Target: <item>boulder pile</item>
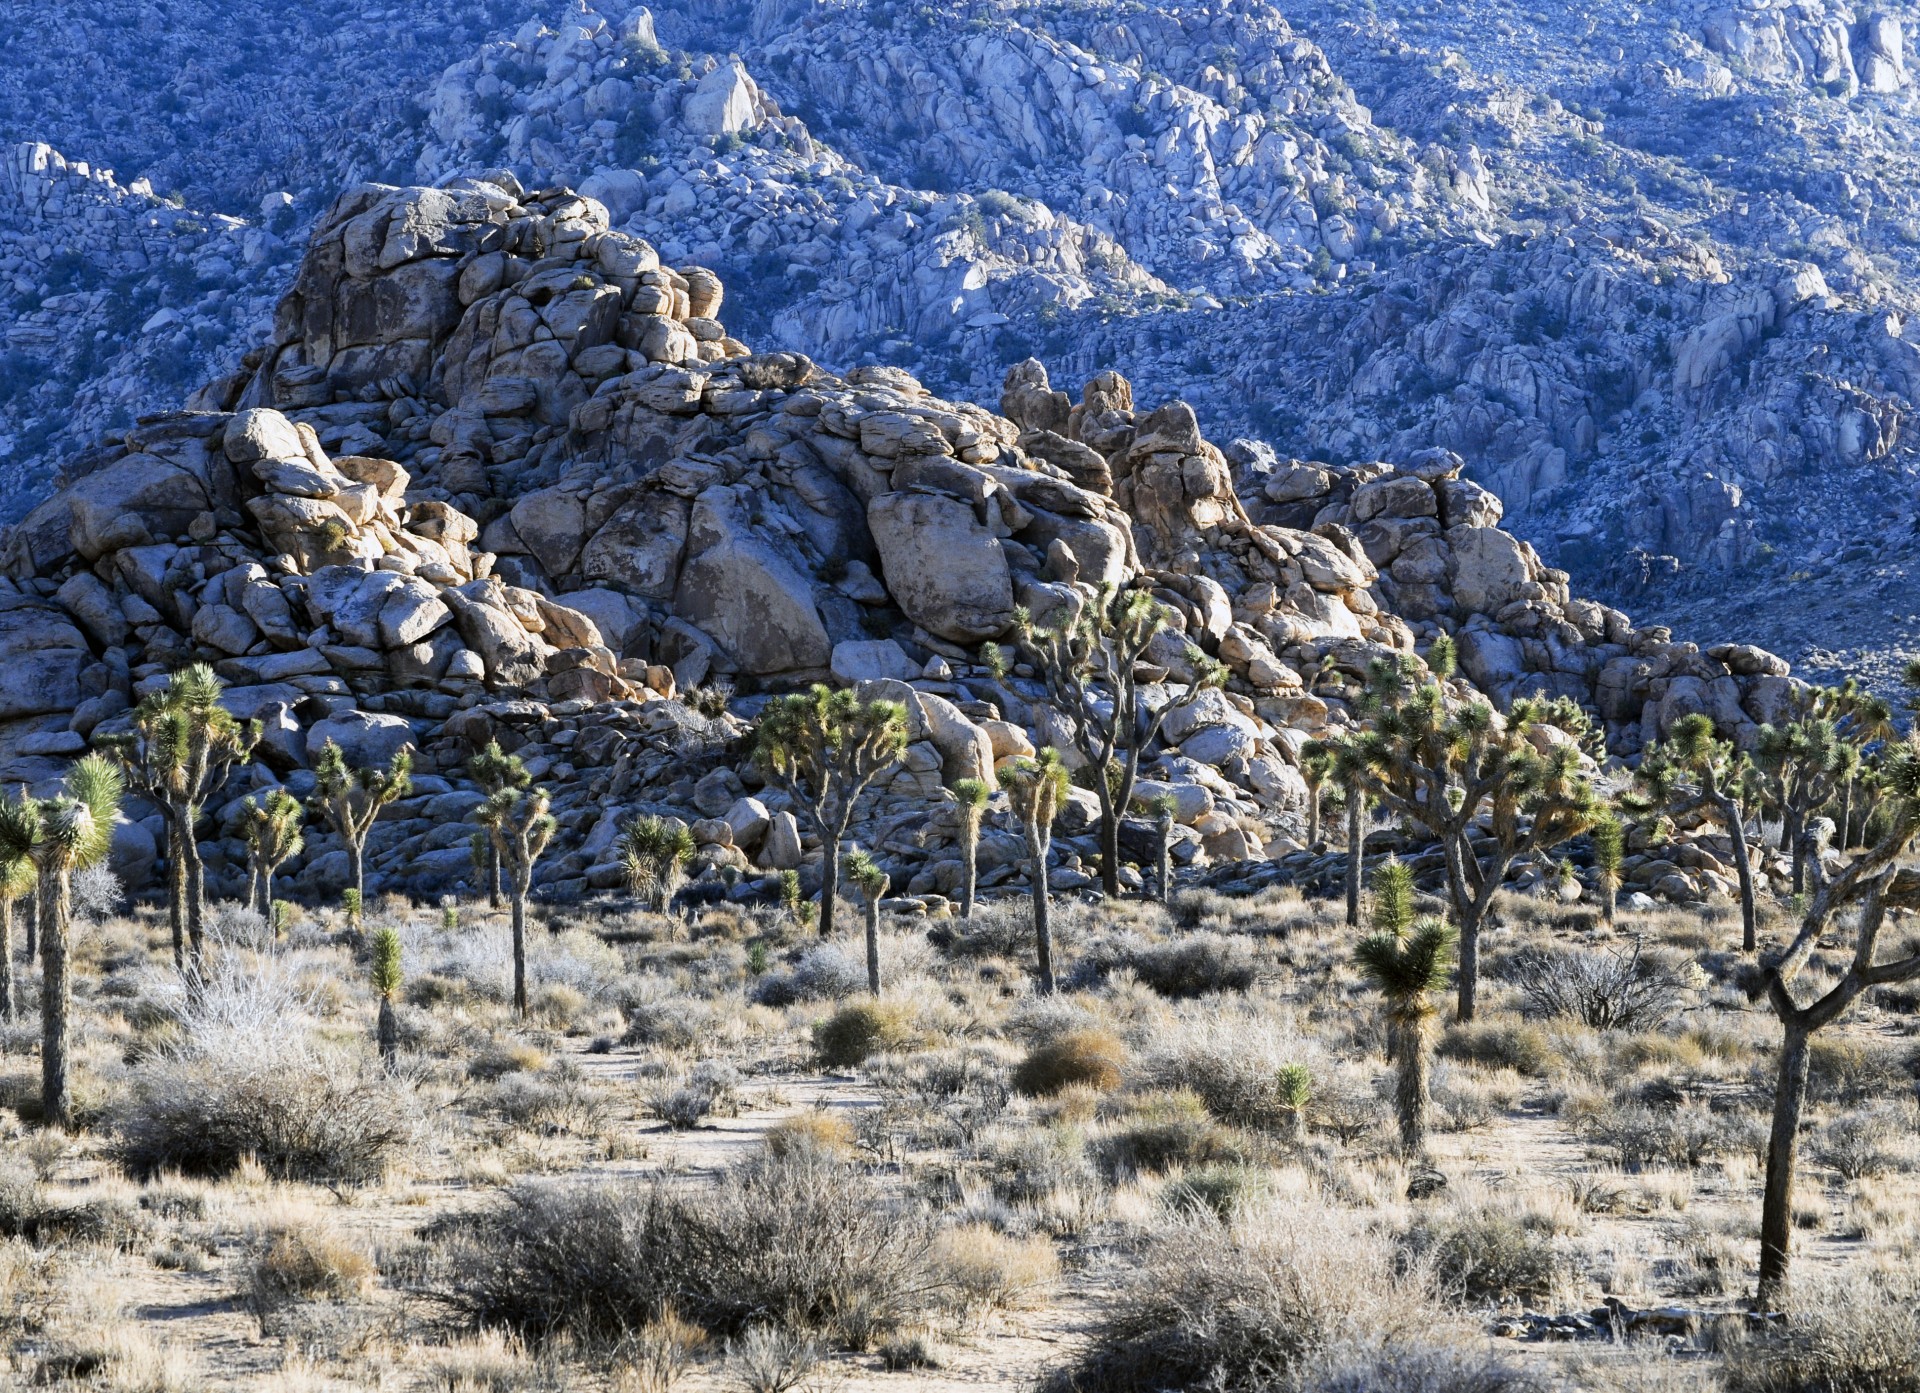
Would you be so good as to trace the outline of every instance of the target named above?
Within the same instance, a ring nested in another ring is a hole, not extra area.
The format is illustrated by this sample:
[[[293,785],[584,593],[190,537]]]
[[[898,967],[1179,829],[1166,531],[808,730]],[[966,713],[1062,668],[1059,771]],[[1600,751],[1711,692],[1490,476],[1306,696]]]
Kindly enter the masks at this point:
[[[497,738],[552,788],[562,834],[540,877],[555,897],[616,885],[615,832],[633,811],[669,813],[690,822],[705,870],[746,896],[773,872],[816,867],[821,852],[746,758],[746,726],[771,695],[814,680],[854,685],[908,705],[913,744],[863,806],[854,832],[912,897],[949,894],[961,878],[942,786],[1071,735],[1012,639],[1021,612],[1046,623],[1111,585],[1148,588],[1175,616],[1142,668],[1150,701],[1166,701],[1195,644],[1231,669],[1228,686],[1171,713],[1144,766],[1147,790],[1175,796],[1177,863],[1264,862],[1298,852],[1306,790],[1297,765],[1307,739],[1351,720],[1342,679],[1446,631],[1458,636],[1466,679],[1500,703],[1534,690],[1572,697],[1597,715],[1613,752],[1629,755],[1695,709],[1744,743],[1791,690],[1784,663],[1752,647],[1700,648],[1569,594],[1567,578],[1498,526],[1501,505],[1442,450],[1351,468],[1279,460],[1255,445],[1214,445],[1184,401],[1142,409],[1119,374],[1099,373],[1072,399],[1031,359],[1008,372],[998,412],[936,397],[903,370],[868,366],[837,376],[797,353],[755,353],[725,330],[721,280],[610,227],[603,204],[564,188],[529,192],[503,172],[427,188],[357,187],[323,219],[268,341],[179,412],[142,420],[11,532],[0,555],[0,778],[41,785],[186,661],[213,662],[236,714],[264,723],[262,757],[209,813],[221,837],[237,832],[242,794],[279,782],[301,795],[328,739],[362,764],[415,748],[416,788],[374,832],[372,885],[426,896],[473,885],[466,759]],[[1063,889],[1087,883],[1097,804],[1077,789],[1061,821],[1053,879]],[[322,833],[289,870],[294,891],[321,895],[338,884],[345,854]],[[132,879],[150,872],[158,821],[136,806],[119,863]],[[1019,840],[991,819],[981,855],[985,886],[1011,877]],[[214,846],[207,862],[217,888],[238,880],[238,848]]]

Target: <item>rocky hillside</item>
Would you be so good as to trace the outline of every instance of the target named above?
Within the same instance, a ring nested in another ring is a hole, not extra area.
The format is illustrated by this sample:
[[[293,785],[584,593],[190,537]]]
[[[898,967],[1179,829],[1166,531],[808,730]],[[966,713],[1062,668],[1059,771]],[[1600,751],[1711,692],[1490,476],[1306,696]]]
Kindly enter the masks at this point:
[[[601,201],[615,226],[726,277],[735,328],[839,367],[899,366],[947,396],[992,404],[1008,366],[1037,355],[1073,381],[1110,367],[1190,401],[1217,430],[1264,440],[1281,455],[1356,465],[1445,448],[1509,504],[1508,524],[1592,592],[1683,623],[1732,607],[1747,630],[1825,670],[1920,642],[1903,601],[1915,549],[1914,451],[1904,427],[1917,395],[1907,282],[1920,240],[1912,170],[1916,108],[1906,6],[1684,4],[1622,14],[1533,13],[1499,0],[1465,6],[1211,4],[1172,11],[1106,4],[664,4],[645,10],[415,5],[402,25],[387,10],[345,2],[282,18],[279,42],[236,37],[225,66],[188,53],[159,96],[126,0],[94,0],[79,34],[41,34],[36,81],[0,91],[0,108],[88,169],[89,196],[48,204],[42,182],[0,186],[0,275],[8,276],[6,412],[17,496],[31,494],[88,439],[233,364],[294,269],[294,247],[333,189],[370,175],[434,181],[502,166],[531,188],[567,184]],[[239,33],[247,7],[179,4],[164,32]],[[99,63],[127,99],[93,124],[72,80]],[[124,265],[100,250],[150,230],[168,224],[167,250]],[[219,214],[185,215],[126,175],[101,199],[103,161]],[[181,154],[196,134],[234,155],[198,178]],[[83,203],[96,237],[63,252]],[[14,163],[50,169],[58,158],[26,151]]]
[[[1031,360],[1008,373],[997,412],[937,397],[903,369],[869,366],[836,376],[798,352],[755,352],[726,330],[721,278],[612,227],[603,203],[562,188],[528,192],[506,171],[425,189],[361,185],[328,209],[266,341],[185,410],[151,416],[101,450],[13,530],[0,565],[0,779],[42,785],[97,738],[125,728],[129,706],[188,660],[214,663],[236,714],[264,723],[261,762],[238,776],[210,818],[230,840],[250,788],[312,789],[311,762],[329,739],[370,763],[409,743],[420,753],[415,793],[376,828],[369,865],[383,887],[429,896],[470,880],[467,758],[497,737],[553,788],[563,834],[541,880],[553,897],[617,883],[614,830],[634,810],[690,819],[707,867],[742,870],[734,894],[765,893],[764,874],[818,863],[781,796],[760,786],[738,738],[770,693],[822,679],[906,702],[916,743],[862,810],[856,833],[915,897],[952,891],[960,871],[941,785],[1069,734],[1029,667],[984,664],[982,645],[1008,641],[1017,609],[1058,617],[1106,585],[1145,587],[1173,609],[1178,628],[1149,654],[1158,701],[1195,644],[1230,667],[1230,685],[1171,715],[1145,773],[1179,800],[1179,862],[1260,865],[1303,876],[1301,744],[1349,718],[1342,692],[1371,659],[1456,634],[1465,680],[1503,703],[1529,691],[1570,696],[1597,714],[1613,752],[1631,753],[1694,710],[1745,742],[1791,695],[1786,663],[1752,646],[1697,647],[1571,593],[1567,576],[1499,526],[1502,505],[1443,450],[1352,468],[1283,462],[1259,442],[1210,443],[1187,402],[1142,409],[1124,376],[1102,372],[1069,397]],[[1060,886],[1085,884],[1094,798],[1078,790],[1056,846]],[[290,880],[297,892],[328,893],[339,883],[345,853],[318,834]],[[136,884],[151,873],[158,817],[136,805],[117,862]],[[987,885],[1011,876],[1018,838],[997,826],[987,841]],[[238,888],[232,840],[208,855],[216,886]]]

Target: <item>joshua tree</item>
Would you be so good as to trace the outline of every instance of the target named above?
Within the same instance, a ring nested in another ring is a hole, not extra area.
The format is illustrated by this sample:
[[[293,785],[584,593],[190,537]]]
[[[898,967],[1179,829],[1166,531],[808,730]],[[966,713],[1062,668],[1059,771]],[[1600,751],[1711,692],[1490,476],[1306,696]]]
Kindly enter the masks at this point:
[[[133,711],[131,732],[98,740],[101,750],[119,759],[132,790],[162,808],[166,827],[170,885],[169,914],[176,967],[184,967],[189,947],[196,958],[201,949],[205,897],[204,872],[195,831],[205,802],[222,788],[232,767],[250,759],[261,733],[257,722],[240,723],[219,703],[224,687],[209,665],[195,663],[171,675],[166,686],[143,699]]]
[[[621,832],[622,862],[632,893],[644,899],[653,912],[664,912],[670,904],[686,866],[696,851],[694,840],[689,828],[677,818],[665,818],[642,814],[628,820]]]
[[[525,788],[532,782],[522,761],[506,753],[495,739],[471,758],[468,765],[469,774],[488,798],[508,787]],[[489,841],[483,838],[479,844],[484,862],[482,870],[487,881],[490,907],[497,911],[503,904],[501,865]]]
[[[994,790],[983,780],[963,778],[955,781],[948,791],[955,804],[961,847],[963,874],[961,918],[972,918],[977,896],[979,838],[983,819]]]
[[[1791,857],[1791,891],[1798,896],[1805,888],[1805,840],[1802,835],[1810,818],[1858,774],[1860,752],[1841,738],[1836,721],[1827,712],[1830,704],[1823,694],[1815,693],[1799,716],[1781,725],[1762,725],[1751,762],[1767,802],[1779,815],[1782,827],[1782,847]]]
[[[1636,774],[1637,791],[1623,800],[1631,810],[1656,812],[1674,817],[1707,813],[1725,829],[1731,841],[1742,914],[1743,949],[1751,953],[1757,949],[1757,913],[1755,889],[1746,834],[1744,801],[1752,767],[1729,742],[1716,739],[1711,717],[1696,712],[1675,722],[1668,741],[1647,751]]]
[[[1889,752],[1885,769],[1888,828],[1873,845],[1858,852],[1830,879],[1817,853],[1807,861],[1813,893],[1796,936],[1783,952],[1764,962],[1760,985],[1783,1028],[1764,1187],[1757,1303],[1762,1310],[1778,1309],[1787,1295],[1796,1145],[1807,1089],[1812,1035],[1841,1017],[1867,989],[1920,978],[1920,952],[1884,961],[1877,960],[1878,937],[1889,909],[1920,906],[1920,875],[1897,868],[1920,828],[1920,747],[1908,742]],[[1844,911],[1854,913],[1851,959],[1841,977],[1804,1006],[1794,998],[1794,980]],[[1823,820],[1808,832],[1814,853],[1827,827]]]
[[[305,811],[300,801],[285,789],[273,789],[262,802],[249,795],[244,804],[244,830],[248,853],[250,876],[249,900],[271,927],[273,916],[273,878],[278,868],[304,848],[302,828]]]
[[[1322,789],[1333,772],[1332,753],[1322,742],[1311,742],[1304,748],[1300,762],[1300,772],[1307,791],[1307,819],[1306,840],[1309,848],[1317,846],[1322,840]]]
[[[855,848],[846,855],[845,873],[862,896],[865,915],[865,933],[869,992],[877,996],[881,990],[881,975],[879,955],[879,930],[881,902],[889,891],[890,879],[884,869],[865,851]]]
[[[1861,773],[1868,768],[1869,752],[1875,748],[1889,746],[1897,740],[1898,734],[1891,702],[1861,687],[1856,679],[1849,678],[1833,691],[1832,701],[1838,716],[1838,728],[1843,739],[1862,754],[1842,786],[1838,812],[1839,846],[1844,852],[1857,844],[1854,828],[1854,807],[1857,784]]]
[[[364,906],[364,848],[369,831],[384,807],[406,796],[411,787],[412,753],[405,745],[394,754],[385,771],[369,767],[348,768],[342,747],[329,739],[316,763],[317,790],[324,812],[344,842],[348,856],[350,888],[360,901],[351,914],[357,928],[360,906]]]
[[[859,796],[878,776],[896,764],[907,744],[908,728],[905,708],[897,702],[860,700],[850,689],[832,690],[817,683],[808,691],[776,699],[766,707],[756,727],[756,757],[763,771],[811,820],[824,845],[819,923],[822,938],[833,932],[842,844]]]
[[[1050,995],[1056,990],[1052,951],[1048,865],[1054,821],[1070,785],[1069,773],[1056,749],[1045,747],[1034,758],[1011,761],[999,770],[999,782],[1007,793],[1012,810],[1023,826],[1028,853],[1027,876],[1032,903],[1040,993]]]
[[[1617,817],[1608,814],[1597,819],[1588,831],[1596,874],[1596,884],[1600,897],[1602,921],[1609,926],[1615,922],[1618,890],[1620,884],[1624,849],[1624,831]]]
[[[16,902],[33,891],[37,874],[30,852],[26,850],[14,850],[0,844],[0,1020],[13,1021],[16,1011],[13,929]],[[21,816],[20,805],[20,800],[0,800],[0,825]]]
[[[43,1110],[47,1125],[65,1127],[69,1119],[68,1048],[71,989],[68,959],[68,932],[71,909],[71,879],[74,872],[98,863],[108,852],[125,785],[121,768],[97,753],[84,757],[69,768],[62,793],[47,799],[24,798],[0,803],[0,859],[31,858],[36,870],[42,979],[41,983]]]
[[[1443,684],[1452,671],[1453,645],[1436,639],[1424,667],[1417,658],[1372,662],[1360,707],[1367,720],[1364,729],[1335,743],[1340,768],[1350,768],[1360,789],[1408,824],[1424,828],[1441,843],[1446,859],[1448,893],[1459,933],[1458,1017],[1471,1021],[1476,1004],[1478,934],[1493,897],[1516,859],[1555,848],[1590,826],[1602,807],[1581,771],[1578,741],[1590,732],[1585,716],[1571,701],[1523,698],[1502,718],[1484,700],[1450,703]]]
[[[1413,926],[1412,878],[1409,869],[1395,859],[1381,865],[1374,878],[1373,931],[1356,946],[1355,959],[1362,972],[1385,999],[1389,1057],[1397,1066],[1396,1106],[1404,1151],[1412,1156],[1425,1150],[1429,1102],[1428,1061],[1435,1008],[1429,994],[1444,987],[1456,944],[1455,931],[1441,920],[1427,920]]]
[[[550,799],[545,790],[507,787],[492,795],[476,812],[476,817],[489,833],[497,857],[505,871],[510,904],[514,967],[514,1007],[522,1017],[527,1013],[525,934],[525,911],[534,866],[555,833],[558,824],[549,811]]]
[[[1192,675],[1171,700],[1150,706],[1137,684],[1135,672],[1156,637],[1174,620],[1174,612],[1144,589],[1125,590],[1106,585],[1056,628],[1035,627],[1027,610],[1016,611],[1015,622],[1020,645],[1046,684],[1051,704],[1071,720],[1075,748],[1093,770],[1105,774],[1092,780],[1100,805],[1101,880],[1104,895],[1119,895],[1119,826],[1121,815],[1130,805],[1142,752],[1156,737],[1168,714],[1195,701],[1205,689],[1224,684],[1228,669],[1188,643],[1186,656]]]
[[[370,938],[371,960],[370,983],[379,999],[377,1036],[379,1055],[390,1073],[397,1064],[398,1032],[395,1011],[395,999],[402,983],[402,944],[398,931],[390,926],[381,926]]]
[[[1171,867],[1171,844],[1174,815],[1177,808],[1177,799],[1171,794],[1163,793],[1144,799],[1135,800],[1152,816],[1155,838],[1155,891],[1157,899],[1163,904],[1170,903]]]

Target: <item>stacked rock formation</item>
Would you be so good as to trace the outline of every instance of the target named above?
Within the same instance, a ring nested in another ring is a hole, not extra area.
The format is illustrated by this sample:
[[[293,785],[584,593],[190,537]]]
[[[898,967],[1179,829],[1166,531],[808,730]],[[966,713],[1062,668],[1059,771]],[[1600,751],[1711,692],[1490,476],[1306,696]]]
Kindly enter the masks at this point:
[[[982,662],[981,644],[1009,641],[1017,609],[1056,616],[1108,585],[1148,586],[1176,616],[1149,660],[1155,701],[1193,643],[1230,666],[1232,682],[1169,719],[1145,775],[1177,800],[1176,859],[1247,861],[1293,852],[1305,790],[1295,764],[1306,738],[1350,716],[1325,679],[1447,630],[1459,634],[1468,678],[1499,701],[1542,688],[1590,706],[1624,753],[1697,708],[1742,740],[1788,689],[1783,663],[1753,649],[1702,650],[1569,595],[1566,578],[1497,527],[1501,507],[1443,452],[1349,470],[1278,461],[1249,445],[1222,452],[1181,401],[1142,411],[1123,377],[1099,374],[1074,402],[1031,360],[1009,372],[999,413],[935,397],[904,371],[870,367],[835,376],[797,353],[754,353],[724,329],[720,280],[702,267],[666,267],[645,241],[611,230],[600,203],[563,189],[530,193],[503,173],[420,190],[367,185],[342,196],[319,229],[269,342],[180,413],[144,421],[12,532],[0,618],[0,776],[40,783],[186,660],[214,661],[236,712],[266,723],[264,758],[210,815],[230,832],[244,791],[279,780],[299,794],[326,739],[367,763],[412,743],[422,776],[370,848],[378,885],[428,895],[467,881],[464,762],[491,737],[520,750],[554,791],[563,837],[543,874],[551,895],[615,884],[614,832],[630,811],[664,811],[690,820],[706,866],[742,870],[733,893],[754,894],[756,875],[818,863],[788,807],[756,778],[738,738],[768,695],[814,679],[857,684],[908,703],[914,744],[855,829],[913,897],[951,891],[960,875],[938,787],[1070,734],[1030,669]],[[1077,791],[1062,821],[1056,882],[1085,884],[1094,800]],[[311,894],[331,888],[343,857],[319,836],[290,883]],[[1018,841],[997,829],[985,841],[985,884],[1011,876]],[[123,870],[151,865],[150,817],[125,834]],[[215,847],[215,879],[238,860]]]

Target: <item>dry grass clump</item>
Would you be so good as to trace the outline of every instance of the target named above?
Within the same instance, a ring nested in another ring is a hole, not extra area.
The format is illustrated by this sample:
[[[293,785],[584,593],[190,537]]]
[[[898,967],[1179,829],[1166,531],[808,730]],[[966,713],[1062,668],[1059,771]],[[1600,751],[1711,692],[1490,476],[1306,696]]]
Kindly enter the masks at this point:
[[[1075,1086],[1109,1092],[1120,1085],[1126,1063],[1126,1045],[1110,1031],[1094,1028],[1070,1029],[1034,1045],[1012,1074],[1014,1090],[1031,1097],[1050,1097]]]
[[[767,1319],[859,1344],[926,1309],[939,1285],[930,1260],[934,1228],[919,1210],[890,1201],[861,1173],[818,1152],[759,1157],[727,1172],[714,1187],[697,1190],[622,1182],[515,1187],[500,1207],[465,1222],[463,1239],[447,1257],[451,1293],[483,1323],[503,1325],[537,1338],[565,1331],[584,1337],[619,1337],[668,1307],[716,1334],[736,1335]]]
[[[1546,1077],[1556,1064],[1556,1051],[1547,1033],[1537,1025],[1511,1017],[1493,1017],[1448,1026],[1441,1035],[1437,1051],[1443,1057],[1490,1068],[1510,1069],[1526,1077]]]
[[[1315,1205],[1272,1205],[1245,1214],[1231,1226],[1204,1215],[1171,1222],[1152,1235],[1112,1299],[1103,1305],[1089,1348],[1045,1385],[1055,1393],[1157,1393],[1166,1389],[1207,1389],[1227,1393],[1263,1393],[1299,1387],[1332,1360],[1349,1363],[1430,1335],[1439,1323],[1422,1269],[1407,1266],[1384,1239]]]
[[[1731,1393],[1916,1393],[1920,1388],[1920,1300],[1909,1274],[1888,1277],[1867,1275],[1825,1280],[1806,1278],[1796,1284],[1793,1309],[1783,1329],[1744,1341],[1728,1351],[1725,1364],[1727,1386]]]
[[[1058,1276],[1060,1264],[1051,1244],[1039,1237],[1012,1238],[983,1223],[968,1223],[941,1231],[935,1243],[932,1261],[961,1306],[972,1309],[1009,1309],[1035,1305]]]
[[[1486,1351],[1434,1343],[1410,1342],[1347,1360],[1329,1359],[1331,1367],[1302,1381],[1299,1393],[1556,1393],[1560,1385],[1545,1372],[1518,1364]]]
[[[1097,1166],[1116,1183],[1140,1175],[1162,1175],[1174,1170],[1248,1160],[1250,1151],[1240,1134],[1214,1120],[1200,1098],[1187,1090],[1144,1094],[1127,1100],[1126,1109],[1090,1147]]]
[[[712,1116],[736,1116],[740,1108],[739,1093],[740,1077],[736,1069],[722,1061],[708,1060],[698,1064],[688,1074],[659,1080],[646,1096],[646,1110],[674,1130],[689,1130]]]
[[[815,1108],[778,1121],[763,1134],[763,1144],[769,1155],[779,1159],[817,1155],[836,1160],[847,1160],[853,1152],[855,1135],[853,1127],[841,1113]]]
[[[813,1032],[815,1049],[821,1066],[831,1069],[855,1068],[873,1055],[903,1048],[912,1041],[912,1024],[907,1006],[898,1002],[869,1000],[850,1003],[815,1025]]]
[[[1234,1126],[1292,1134],[1301,1113],[1302,1044],[1274,1027],[1241,1014],[1220,1012],[1193,1018],[1164,1034],[1146,1051],[1140,1070],[1141,1078],[1155,1088],[1185,1092],[1197,1098],[1212,1117]]]
[[[256,1314],[264,1315],[301,1300],[348,1301],[367,1295],[377,1274],[366,1253],[323,1224],[307,1220],[271,1224],[260,1233],[246,1271],[246,1300]]]

